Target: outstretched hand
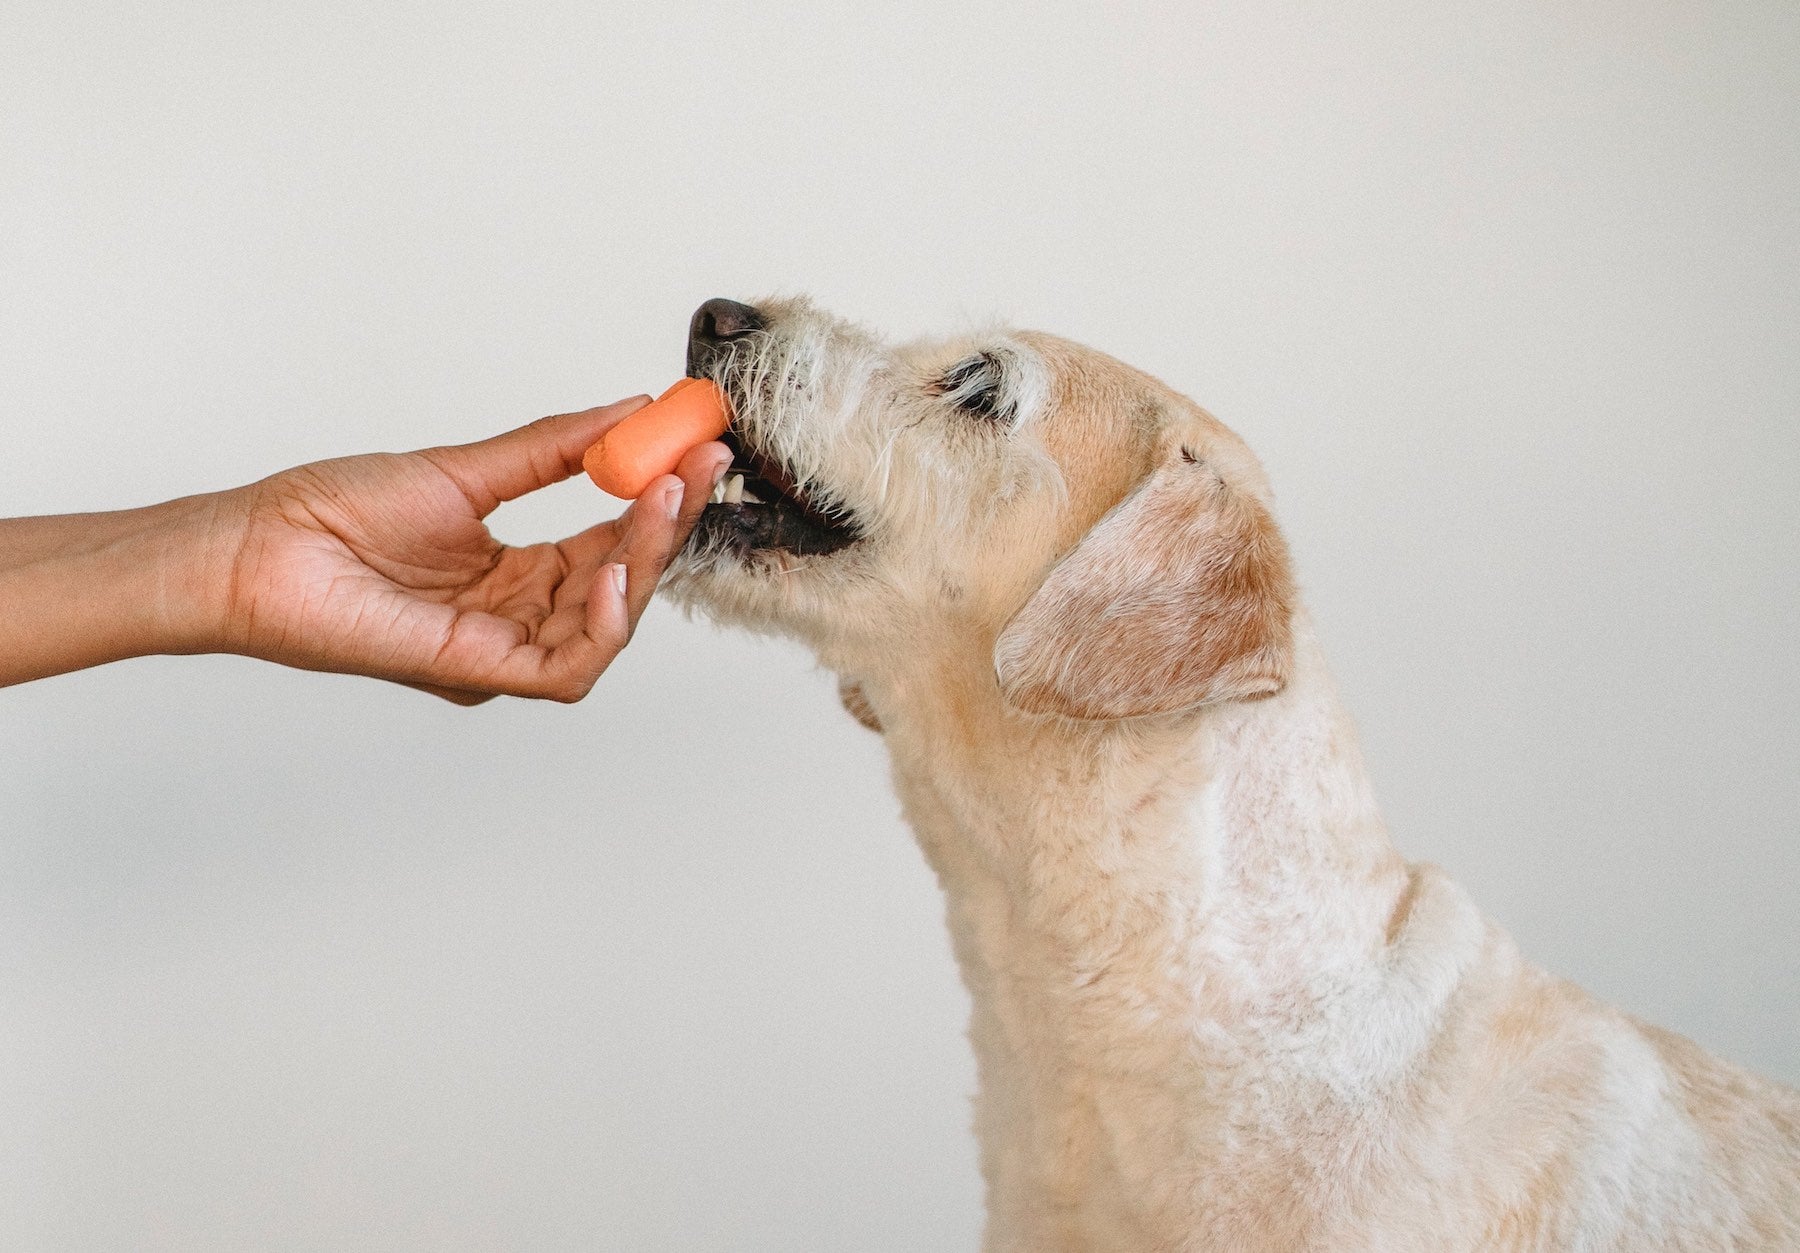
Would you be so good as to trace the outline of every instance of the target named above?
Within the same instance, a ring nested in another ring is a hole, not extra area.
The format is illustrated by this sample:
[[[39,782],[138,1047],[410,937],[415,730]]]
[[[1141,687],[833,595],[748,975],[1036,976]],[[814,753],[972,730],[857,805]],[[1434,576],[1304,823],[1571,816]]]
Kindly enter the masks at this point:
[[[675,474],[656,479],[622,515],[559,542],[510,547],[493,538],[483,520],[500,504],[568,477],[580,469],[582,454],[605,430],[647,402],[641,397],[606,407],[547,418],[485,441],[403,454],[372,454],[308,464],[223,495],[214,517],[241,537],[219,592],[220,648],[311,669],[358,673],[399,681],[467,705],[501,694],[580,700],[628,641],[668,562],[680,550],[730,458],[723,446],[713,442],[689,451]]]

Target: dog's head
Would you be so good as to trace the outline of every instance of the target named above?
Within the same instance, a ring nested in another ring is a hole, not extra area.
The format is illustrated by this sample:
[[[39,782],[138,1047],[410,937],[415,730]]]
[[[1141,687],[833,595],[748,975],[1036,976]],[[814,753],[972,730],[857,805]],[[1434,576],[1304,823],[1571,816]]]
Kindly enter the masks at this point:
[[[690,324],[688,373],[718,380],[732,400],[734,468],[671,574],[671,592],[726,622],[798,636],[842,673],[896,675],[952,657],[978,662],[995,698],[1024,713],[1115,720],[1276,693],[1289,674],[1292,588],[1285,546],[1271,518],[1266,477],[1245,444],[1215,419],[1156,380],[1105,355],[1044,333],[1003,331],[891,345],[798,299],[747,305],[717,299],[700,307]]]

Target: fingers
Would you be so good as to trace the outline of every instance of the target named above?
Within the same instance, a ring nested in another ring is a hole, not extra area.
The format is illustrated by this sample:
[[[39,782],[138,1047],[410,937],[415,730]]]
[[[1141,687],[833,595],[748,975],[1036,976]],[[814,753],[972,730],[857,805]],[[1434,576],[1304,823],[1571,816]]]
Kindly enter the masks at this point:
[[[716,441],[697,446],[685,454],[675,473],[682,483],[683,497],[675,522],[672,555],[680,550],[707,504],[713,489],[722,479],[731,462],[730,450]],[[584,573],[619,550],[627,535],[639,506],[635,503],[617,518],[598,524],[563,541],[558,545],[571,570]],[[640,501],[651,501],[669,485],[666,478],[647,487]]]
[[[729,464],[729,453],[721,445],[691,453],[681,466],[685,478],[672,475],[656,479],[619,520],[621,538],[593,579],[584,604],[574,600],[564,605],[553,618],[565,618],[581,612],[581,628],[564,635],[557,621],[546,621],[536,643],[515,647],[492,679],[499,689],[510,694],[570,702],[582,699],[629,641],[666,568],[684,544],[715,483]]]
[[[695,447],[684,455],[675,472],[684,484],[684,496],[680,514],[677,520],[678,546],[685,543],[689,533],[708,503],[712,491],[722,480],[732,461],[732,452],[722,443],[712,441]]]
[[[572,702],[584,697],[630,639],[670,562],[684,545],[717,482],[728,468],[731,453],[720,444],[709,443],[687,453],[675,474],[657,478],[617,521],[590,529],[560,545],[568,572],[550,616],[532,628],[482,611],[458,613],[445,639],[433,650],[427,672],[402,676],[409,684],[459,703],[475,703],[486,694],[506,694]]]
[[[489,681],[494,688],[506,694],[571,703],[583,699],[629,640],[635,619],[628,602],[628,570],[622,563],[609,563],[596,574],[581,612],[582,627],[551,648],[539,643],[516,646],[495,669]]]
[[[689,451],[679,463],[676,474],[655,479],[619,523],[620,541],[608,559],[623,561],[629,572],[628,598],[634,626],[670,562],[681,551],[716,486],[729,468],[732,453],[722,444],[710,442]]]
[[[634,624],[669,564],[685,545],[714,490],[728,470],[733,456],[726,446],[715,441],[697,446],[684,455],[674,474],[653,482],[642,500],[662,491],[662,509],[646,512],[640,534],[636,508],[623,522],[622,548],[627,557],[643,556],[642,589],[633,589]],[[665,517],[669,521],[666,531],[661,524]],[[639,577],[637,568],[633,567],[633,578]]]
[[[628,594],[629,572],[623,564],[609,563],[598,573],[587,602],[583,635],[595,645],[602,660],[600,668],[595,671],[589,686],[626,645],[635,629],[635,619],[630,612]]]
[[[554,415],[480,442],[429,449],[422,453],[456,482],[474,505],[479,515],[484,517],[498,505],[567,478],[581,469],[583,454],[605,431],[649,402],[648,396],[636,396],[613,404],[570,414]]]
[[[685,542],[711,490],[711,483],[702,478],[691,490],[685,480],[669,474],[654,480],[620,521],[621,539],[607,560],[623,563],[628,573],[627,598],[632,629],[648,603],[668,565]]]
[[[640,612],[667,565],[685,544],[714,489],[730,465],[731,453],[724,445],[710,441],[687,452],[674,475],[655,479],[623,515],[566,539],[558,545],[570,569],[581,576],[605,560],[625,560],[632,569],[634,611]],[[682,493],[670,526],[663,526],[669,507],[667,494],[678,486]]]

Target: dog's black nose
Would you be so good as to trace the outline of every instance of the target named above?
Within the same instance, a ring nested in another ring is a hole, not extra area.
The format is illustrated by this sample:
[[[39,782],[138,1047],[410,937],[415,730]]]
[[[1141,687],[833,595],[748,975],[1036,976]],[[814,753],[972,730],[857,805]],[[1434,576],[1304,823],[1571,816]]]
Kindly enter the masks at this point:
[[[690,321],[690,339],[713,343],[728,341],[762,328],[764,319],[754,307],[725,298],[713,298],[700,305]]]
[[[700,305],[690,320],[687,353],[687,374],[700,378],[706,374],[712,361],[729,342],[762,329],[765,323],[761,314],[753,306],[723,298],[713,298]]]

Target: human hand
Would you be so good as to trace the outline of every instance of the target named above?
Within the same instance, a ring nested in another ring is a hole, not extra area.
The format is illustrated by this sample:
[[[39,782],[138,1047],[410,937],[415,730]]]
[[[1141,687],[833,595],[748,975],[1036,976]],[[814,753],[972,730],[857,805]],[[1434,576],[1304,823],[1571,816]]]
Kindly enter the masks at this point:
[[[497,541],[482,522],[498,505],[577,473],[583,453],[603,432],[648,401],[641,397],[585,412],[550,417],[485,441],[403,454],[370,454],[300,466],[217,497],[212,526],[228,538],[209,547],[226,559],[212,585],[215,650],[238,652],[304,668],[364,674],[405,683],[467,705],[505,694],[571,701],[581,699],[627,642],[669,561],[680,550],[731,455],[716,442],[689,451],[674,474],[660,477],[622,514],[560,542],[511,547]]]

